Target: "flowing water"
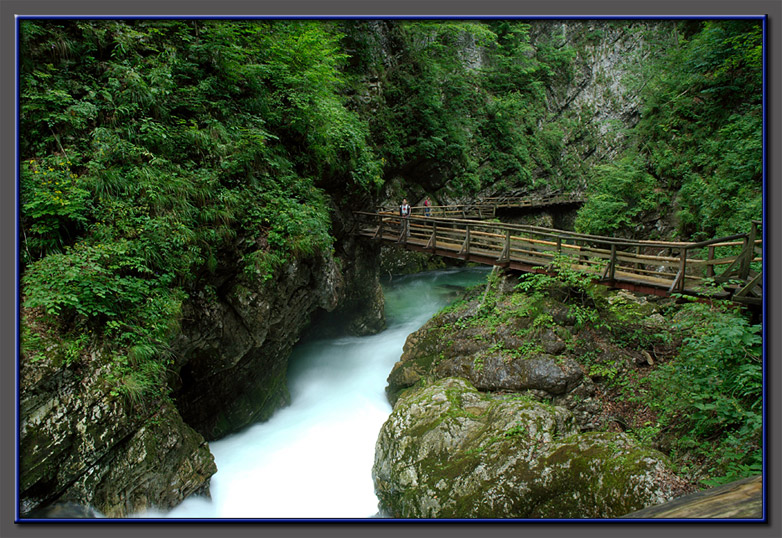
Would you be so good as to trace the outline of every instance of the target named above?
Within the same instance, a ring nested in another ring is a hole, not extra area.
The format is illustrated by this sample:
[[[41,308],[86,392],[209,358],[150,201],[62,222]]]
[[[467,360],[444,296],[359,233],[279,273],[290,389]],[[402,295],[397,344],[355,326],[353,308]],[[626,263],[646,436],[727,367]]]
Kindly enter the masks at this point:
[[[489,268],[472,268],[429,272],[399,277],[384,285],[388,328],[378,335],[326,339],[310,338],[297,345],[290,360],[288,374],[292,405],[277,411],[269,420],[210,444],[219,471],[211,479],[211,499],[192,497],[168,513],[147,513],[140,517],[189,518],[287,519],[368,518],[376,516],[378,509],[371,476],[375,444],[380,429],[392,409],[385,396],[386,378],[401,355],[405,339],[440,309],[458,298],[464,288],[485,281]]]

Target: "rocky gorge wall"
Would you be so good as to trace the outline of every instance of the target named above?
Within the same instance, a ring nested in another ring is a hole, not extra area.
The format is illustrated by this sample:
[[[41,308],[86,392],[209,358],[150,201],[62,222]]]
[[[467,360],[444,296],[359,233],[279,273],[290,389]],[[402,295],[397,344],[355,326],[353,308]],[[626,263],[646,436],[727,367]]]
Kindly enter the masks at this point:
[[[175,506],[192,493],[208,494],[209,477],[216,472],[214,460],[203,437],[185,424],[170,401],[158,400],[135,404],[113,397],[107,389],[100,356],[92,355],[87,366],[76,368],[57,366],[45,361],[33,362],[23,356],[21,360],[19,406],[22,419],[20,431],[20,511],[21,515],[55,502],[66,502],[93,507],[107,517],[120,517],[152,507],[166,509]]]
[[[536,131],[554,127],[556,139],[552,142],[560,148],[554,162],[546,166],[530,166],[528,180],[510,177],[497,177],[496,182],[486,185],[476,194],[463,192],[458,186],[461,178],[454,176],[455,170],[437,162],[437,157],[412,161],[386,179],[379,204],[395,206],[406,196],[413,205],[420,204],[427,194],[435,204],[459,204],[498,194],[522,194],[562,189],[574,192],[586,190],[585,179],[592,167],[612,160],[622,154],[627,143],[624,133],[639,121],[641,104],[638,90],[645,82],[639,73],[648,58],[660,53],[662,45],[675,31],[671,21],[611,21],[607,20],[561,21],[529,20],[529,56],[544,55],[546,50],[570,50],[570,56],[566,63],[553,66],[546,84],[543,111],[536,119]],[[463,36],[460,47],[461,68],[468,72],[491,64],[493,51],[485,49],[468,36]],[[383,57],[387,73],[397,69],[395,62],[400,55],[393,33],[387,25],[375,24],[377,46],[373,54]],[[390,75],[382,71],[366,83],[370,89],[360,95],[361,105],[370,114],[391,97],[386,96],[383,80]],[[484,134],[468,130],[466,136],[474,145]],[[471,154],[478,150],[470,147]]]
[[[208,495],[210,478],[217,470],[207,443],[265,418],[289,401],[286,379],[287,360],[293,346],[317,312],[337,312],[342,316],[341,330],[356,334],[372,333],[384,328],[383,299],[371,246],[355,245],[349,238],[336,249],[346,258],[344,262],[328,252],[298,259],[280,269],[270,281],[249,278],[231,272],[215,277],[216,286],[204,286],[184,305],[181,329],[173,344],[176,361],[169,376],[172,397],[133,402],[110,393],[102,358],[95,353],[77,365],[20,357],[20,451],[21,457],[20,514],[41,513],[47,505],[63,503],[91,507],[107,517],[123,517],[150,509],[167,511],[192,494]]]

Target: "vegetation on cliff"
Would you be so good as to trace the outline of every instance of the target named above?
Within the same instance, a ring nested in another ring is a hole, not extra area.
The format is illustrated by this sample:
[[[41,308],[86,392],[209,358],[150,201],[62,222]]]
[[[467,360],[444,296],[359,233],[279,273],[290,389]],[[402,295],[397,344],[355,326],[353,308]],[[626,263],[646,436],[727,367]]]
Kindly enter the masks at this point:
[[[657,45],[666,52],[650,55],[627,80],[628,91],[638,93],[641,106],[639,121],[625,133],[628,144],[626,151],[614,162],[601,163],[589,178],[588,200],[575,223],[578,231],[606,235],[648,233],[643,226],[645,217],[656,212],[674,216],[676,233],[683,239],[699,240],[748,232],[751,220],[762,218],[763,170],[763,69],[762,26],[756,21],[733,20],[685,23],[671,27],[672,34],[648,36],[653,39],[664,37]]]
[[[520,276],[493,274],[489,286],[472,289],[463,300],[447,307],[407,340],[402,358],[389,377],[388,393],[394,403],[409,390],[447,377],[462,377],[484,392],[522,394],[572,410],[582,431],[624,431],[643,446],[660,450],[670,457],[678,474],[694,485],[714,485],[758,474],[762,471],[762,368],[761,325],[752,322],[746,313],[718,300],[707,303],[643,298],[624,291],[611,291],[593,282],[592,278],[571,269],[566,257],[557,261],[555,274],[528,274]]]
[[[380,165],[366,141],[366,126],[344,106],[339,35],[332,26],[316,22],[118,21],[22,21],[21,28],[20,82],[21,232],[22,291],[25,315],[43,316],[58,333],[67,363],[78,359],[89,344],[115,349],[117,391],[130,395],[161,389],[161,373],[169,363],[168,348],[183,301],[225,257],[236,261],[236,271],[265,280],[294,257],[330,250],[332,243],[327,199],[322,187],[337,179],[347,191],[363,191],[380,182]],[[47,333],[33,334],[26,323],[22,349],[34,360],[53,344]]]

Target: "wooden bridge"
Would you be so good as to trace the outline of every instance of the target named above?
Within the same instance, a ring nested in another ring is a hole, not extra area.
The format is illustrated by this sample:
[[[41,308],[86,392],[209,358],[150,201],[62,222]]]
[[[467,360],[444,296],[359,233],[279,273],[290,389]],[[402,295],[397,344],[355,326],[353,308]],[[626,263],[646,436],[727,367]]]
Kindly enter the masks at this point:
[[[416,207],[411,217],[404,218],[391,211],[375,212],[355,212],[359,225],[356,234],[385,242],[397,244],[411,250],[528,272],[547,272],[558,255],[569,256],[574,269],[594,274],[599,282],[614,287],[663,296],[675,293],[690,295],[708,295],[753,305],[762,305],[762,241],[759,228],[761,223],[754,221],[751,232],[700,242],[671,242],[625,239],[591,235],[534,226],[507,224],[465,218],[445,218],[438,216],[423,217]],[[719,286],[708,286],[709,282]]]
[[[539,208],[562,205],[582,204],[585,200],[581,195],[556,193],[532,198],[528,196],[511,196],[489,197],[471,204],[453,205],[443,205],[429,206],[429,216],[444,218],[457,218],[488,219],[496,217],[498,209],[518,209]],[[426,208],[422,206],[411,206],[411,216],[426,216]],[[398,214],[398,208],[377,207],[378,213],[389,215]]]

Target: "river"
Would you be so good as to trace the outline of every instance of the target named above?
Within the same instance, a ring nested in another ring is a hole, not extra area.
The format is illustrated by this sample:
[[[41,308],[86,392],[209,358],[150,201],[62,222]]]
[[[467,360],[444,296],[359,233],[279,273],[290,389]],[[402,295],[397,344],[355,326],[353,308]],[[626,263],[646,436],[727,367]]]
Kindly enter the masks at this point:
[[[255,519],[347,519],[376,517],[378,508],[371,475],[375,444],[380,428],[392,410],[385,395],[386,379],[394,364],[400,358],[406,337],[419,328],[435,313],[458,298],[465,287],[485,282],[489,268],[471,268],[427,272],[399,277],[383,284],[388,328],[377,335],[326,339],[311,337],[296,346],[289,362],[288,378],[292,404],[277,411],[270,419],[210,444],[219,471],[211,479],[211,499],[193,496],[168,513],[148,512],[138,517],[187,519],[198,518]]]

